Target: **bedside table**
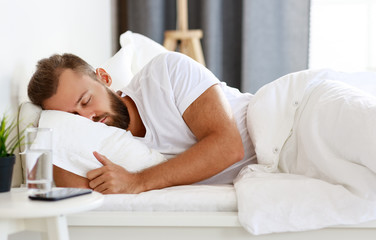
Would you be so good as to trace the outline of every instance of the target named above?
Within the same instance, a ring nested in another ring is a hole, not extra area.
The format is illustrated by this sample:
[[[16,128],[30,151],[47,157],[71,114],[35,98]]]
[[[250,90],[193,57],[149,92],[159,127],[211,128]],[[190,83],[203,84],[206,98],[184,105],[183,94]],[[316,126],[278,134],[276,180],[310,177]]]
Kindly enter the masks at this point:
[[[69,239],[68,229],[66,219],[66,215],[79,212],[91,210],[101,205],[104,198],[102,194],[95,192],[88,194],[52,202],[29,200],[26,188],[13,188],[10,192],[0,193],[0,240],[6,240],[9,234],[15,233],[21,231],[27,230],[43,232],[47,235],[47,239],[65,240]]]

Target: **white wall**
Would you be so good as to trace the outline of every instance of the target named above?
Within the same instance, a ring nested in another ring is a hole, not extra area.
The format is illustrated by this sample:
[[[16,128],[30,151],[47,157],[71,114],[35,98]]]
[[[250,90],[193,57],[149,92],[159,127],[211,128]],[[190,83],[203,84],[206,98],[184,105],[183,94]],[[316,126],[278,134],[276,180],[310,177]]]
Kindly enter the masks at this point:
[[[13,113],[17,105],[17,99],[26,100],[27,83],[35,69],[35,65],[39,59],[47,57],[55,53],[69,52],[80,56],[96,68],[112,55],[113,43],[112,15],[113,7],[113,0],[0,0],[0,7],[1,11],[0,18],[0,114],[7,113]]]
[[[310,53],[310,68],[330,68],[338,70],[354,72],[359,71],[376,71],[376,0],[311,0]]]

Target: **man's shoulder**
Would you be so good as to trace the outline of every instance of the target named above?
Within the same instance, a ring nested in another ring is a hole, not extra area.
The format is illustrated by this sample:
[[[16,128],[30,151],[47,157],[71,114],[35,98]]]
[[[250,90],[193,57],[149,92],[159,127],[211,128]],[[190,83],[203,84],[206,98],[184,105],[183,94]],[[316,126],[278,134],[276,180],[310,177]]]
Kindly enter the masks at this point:
[[[191,59],[187,56],[181,53],[172,51],[168,51],[168,52],[161,53],[156,56],[152,59],[150,63],[152,64],[169,63],[178,63],[182,61],[191,61],[194,59]]]
[[[182,68],[179,66],[184,66],[179,59],[183,59],[187,57],[181,53],[170,51],[162,53],[161,53],[152,58],[137,74],[133,77],[132,82],[140,81],[140,80],[144,81],[145,80],[149,81],[151,79],[149,78],[160,81],[160,78],[164,76],[169,73],[172,69],[177,67],[180,69]]]

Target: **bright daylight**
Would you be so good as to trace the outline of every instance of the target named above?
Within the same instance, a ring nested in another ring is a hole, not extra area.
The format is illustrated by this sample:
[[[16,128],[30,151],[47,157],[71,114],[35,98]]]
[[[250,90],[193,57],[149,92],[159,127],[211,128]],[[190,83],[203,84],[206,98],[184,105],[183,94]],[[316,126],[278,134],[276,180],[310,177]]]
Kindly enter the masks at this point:
[[[376,0],[18,0],[0,0],[0,240],[276,240],[376,240]]]

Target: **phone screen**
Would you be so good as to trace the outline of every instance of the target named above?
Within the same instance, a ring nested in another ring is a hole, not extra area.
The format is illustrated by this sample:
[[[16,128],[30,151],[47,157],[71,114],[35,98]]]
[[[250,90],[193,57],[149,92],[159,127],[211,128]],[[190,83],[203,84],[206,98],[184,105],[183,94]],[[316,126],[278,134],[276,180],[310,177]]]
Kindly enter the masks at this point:
[[[55,201],[82,195],[86,194],[90,194],[92,191],[91,189],[71,188],[59,188],[46,193],[33,194],[29,195],[29,198],[33,200],[53,201]]]

